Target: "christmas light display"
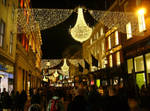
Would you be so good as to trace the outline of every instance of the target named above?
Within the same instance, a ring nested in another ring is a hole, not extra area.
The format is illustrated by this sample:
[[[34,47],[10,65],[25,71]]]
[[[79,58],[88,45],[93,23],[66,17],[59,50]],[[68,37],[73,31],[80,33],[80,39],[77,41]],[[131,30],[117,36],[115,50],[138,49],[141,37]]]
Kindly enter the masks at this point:
[[[89,12],[95,20],[99,21],[100,22],[104,25],[109,29],[116,27],[118,31],[123,33],[127,33],[126,30],[126,26],[130,21],[132,28],[132,32],[134,35],[138,35],[139,34],[138,25],[138,17],[135,13],[131,12],[117,12],[107,11],[93,10],[89,10]]]
[[[90,38],[90,36],[92,32],[92,28],[91,28],[88,26],[87,25],[84,19],[83,10],[82,8],[78,8],[78,15],[76,23],[74,27],[70,29],[70,32],[72,36],[76,41],[83,42]]]

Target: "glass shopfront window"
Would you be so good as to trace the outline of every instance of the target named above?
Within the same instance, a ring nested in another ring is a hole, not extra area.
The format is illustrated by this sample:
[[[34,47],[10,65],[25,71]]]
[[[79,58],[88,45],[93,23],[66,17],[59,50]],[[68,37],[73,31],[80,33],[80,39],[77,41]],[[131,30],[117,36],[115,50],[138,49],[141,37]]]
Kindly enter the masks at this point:
[[[149,53],[145,55],[146,61],[146,65],[147,77],[147,82],[150,83],[150,53]]]
[[[134,60],[135,68],[135,72],[145,71],[144,70],[144,65],[143,56],[137,56],[139,57],[135,57]]]
[[[133,69],[133,59],[128,59],[127,61],[128,73],[129,74],[131,74]]]
[[[145,77],[145,73],[140,73],[136,74],[136,83],[141,90],[142,84],[143,86],[146,82]]]

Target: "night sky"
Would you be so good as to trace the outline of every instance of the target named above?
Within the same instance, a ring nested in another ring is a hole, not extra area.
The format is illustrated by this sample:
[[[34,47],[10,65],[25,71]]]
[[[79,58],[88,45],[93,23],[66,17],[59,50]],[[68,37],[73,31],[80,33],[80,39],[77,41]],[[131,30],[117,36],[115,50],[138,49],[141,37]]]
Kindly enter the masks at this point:
[[[76,21],[77,14],[75,13],[73,13],[67,20],[62,23],[57,25],[57,26],[41,31],[42,41],[43,42],[42,47],[42,51],[43,55],[42,58],[45,59],[58,59],[63,58],[63,52],[67,49],[73,49],[74,52],[82,48],[82,44],[74,40],[69,33],[69,28],[74,26]],[[104,4],[102,1],[104,0],[45,0],[41,1],[37,0],[31,0],[31,7],[34,8],[50,8],[67,9],[73,9],[77,7],[78,6],[83,6],[87,8],[88,9],[104,9]],[[88,12],[85,12],[84,17],[86,21],[87,25],[88,23],[90,27],[93,27],[96,23],[96,22],[91,16]],[[52,2],[50,4],[50,1],[54,1]]]

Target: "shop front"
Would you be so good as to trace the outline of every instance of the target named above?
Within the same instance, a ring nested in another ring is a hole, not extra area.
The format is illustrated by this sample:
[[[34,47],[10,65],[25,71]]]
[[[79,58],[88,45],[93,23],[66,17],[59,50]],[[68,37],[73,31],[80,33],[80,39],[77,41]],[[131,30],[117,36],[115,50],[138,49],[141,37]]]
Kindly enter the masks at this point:
[[[10,65],[2,63],[0,63],[0,88],[1,92],[3,92],[3,88],[6,88],[6,91],[10,92],[9,93],[13,90],[14,86],[14,67]]]
[[[126,57],[127,69],[128,76],[128,80],[132,85],[133,81],[136,86],[137,84],[140,89],[143,85],[146,85],[146,87],[149,83],[150,85],[150,40],[149,39],[142,41],[139,43],[133,46],[129,46],[131,47],[127,49],[125,53]]]

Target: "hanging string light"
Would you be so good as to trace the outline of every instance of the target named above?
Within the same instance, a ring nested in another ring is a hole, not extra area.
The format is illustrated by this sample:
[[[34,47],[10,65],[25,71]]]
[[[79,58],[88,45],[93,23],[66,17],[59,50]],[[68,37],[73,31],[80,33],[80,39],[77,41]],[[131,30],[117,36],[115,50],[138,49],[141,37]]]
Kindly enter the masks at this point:
[[[74,27],[70,29],[70,32],[72,36],[76,41],[83,42],[87,40],[87,38],[88,40],[92,32],[92,28],[91,28],[88,26],[87,25],[84,19],[83,10],[82,8],[78,8],[78,15],[76,23]]]
[[[37,30],[34,26],[35,23],[38,23],[40,28],[40,30],[42,30],[50,28],[59,24],[66,20],[72,13],[74,11],[71,9],[33,9],[35,8],[31,9],[27,9],[23,8],[25,9],[19,9],[15,10],[17,11],[17,25],[19,26],[18,29],[18,33],[26,32],[27,33],[32,30],[34,31],[38,31]],[[30,13],[30,16],[27,18],[25,15],[24,17],[24,13],[25,11]],[[28,18],[28,23],[27,25],[27,20]],[[30,27],[30,31],[29,29]]]
[[[41,61],[41,65],[42,69],[43,69],[47,68],[47,63],[49,64],[49,68],[51,68],[58,65],[58,63],[59,65],[62,60],[63,59],[61,59],[45,59]],[[50,63],[48,63],[48,62],[49,62]]]
[[[50,28],[59,24],[63,22],[72,14],[74,10],[72,9],[29,9],[23,8],[25,9],[16,9],[17,16],[15,22],[17,26],[17,33],[27,33],[29,32],[42,30]],[[94,19],[100,22],[110,29],[116,26],[119,32],[126,33],[126,25],[129,21],[131,24],[133,36],[134,35],[142,34],[140,32],[139,34],[138,17],[135,13],[131,12],[114,12],[110,11],[92,10],[88,10]],[[74,27],[70,29],[70,32],[73,38],[78,41],[82,42],[88,39],[91,34],[92,30],[90,27],[88,27],[84,19],[83,13],[83,9],[82,8],[78,8],[78,15],[76,23]],[[27,16],[24,15],[24,12],[27,12]],[[39,28],[35,26],[38,24],[39,24]]]
[[[127,33],[126,30],[126,26],[130,21],[132,28],[132,34],[134,35],[138,35],[140,34],[138,28],[138,22],[137,15],[135,13],[131,12],[117,12],[107,11],[93,10],[89,10],[89,12],[95,20],[99,21],[100,22],[104,25],[110,29],[115,27],[119,30],[118,31],[123,33]]]

